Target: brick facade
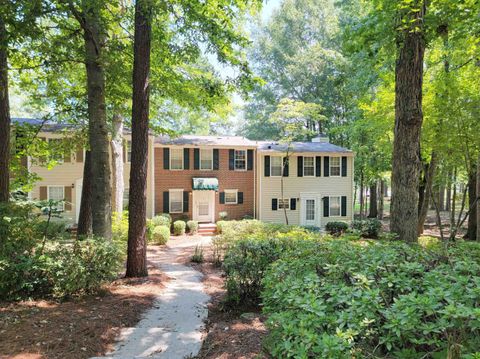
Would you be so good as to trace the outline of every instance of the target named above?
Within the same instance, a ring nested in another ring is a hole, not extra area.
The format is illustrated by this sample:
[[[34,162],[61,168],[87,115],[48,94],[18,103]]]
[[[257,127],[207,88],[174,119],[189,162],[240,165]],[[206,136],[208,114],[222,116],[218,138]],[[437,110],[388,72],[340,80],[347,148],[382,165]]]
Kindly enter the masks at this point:
[[[219,148],[219,170],[194,170],[194,148],[188,148],[189,154],[189,169],[179,170],[164,169],[164,147],[156,147],[154,150],[155,156],[154,160],[155,176],[155,214],[159,214],[164,212],[164,192],[168,192],[171,189],[182,189],[189,194],[188,207],[188,212],[185,208],[183,214],[172,214],[173,219],[186,218],[191,219],[193,215],[192,207],[192,185],[194,177],[210,178],[213,177],[218,179],[219,185],[219,191],[215,193],[215,220],[219,220],[219,212],[228,212],[228,219],[241,219],[246,216],[254,216],[254,202],[255,170],[256,166],[254,163],[251,170],[239,171],[229,170],[229,149],[223,148]],[[243,192],[243,204],[220,204],[220,193],[226,189],[238,190],[238,192]],[[252,161],[256,160],[255,154]],[[234,148],[237,149],[246,149],[244,148]]]

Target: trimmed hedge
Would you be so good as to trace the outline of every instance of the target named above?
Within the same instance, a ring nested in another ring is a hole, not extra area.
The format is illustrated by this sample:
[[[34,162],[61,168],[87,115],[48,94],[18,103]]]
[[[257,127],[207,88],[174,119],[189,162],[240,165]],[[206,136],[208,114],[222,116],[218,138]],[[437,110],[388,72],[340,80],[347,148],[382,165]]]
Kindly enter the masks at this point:
[[[154,243],[162,245],[166,244],[170,237],[170,228],[166,226],[162,225],[158,226],[156,226],[153,231],[153,239]]]
[[[192,234],[196,234],[197,233],[199,228],[199,224],[198,221],[190,220],[185,224],[187,224],[188,232]]]
[[[178,220],[173,223],[173,229],[174,235],[178,236],[179,235],[184,235],[185,233],[186,228],[186,224],[185,222],[181,220]]]

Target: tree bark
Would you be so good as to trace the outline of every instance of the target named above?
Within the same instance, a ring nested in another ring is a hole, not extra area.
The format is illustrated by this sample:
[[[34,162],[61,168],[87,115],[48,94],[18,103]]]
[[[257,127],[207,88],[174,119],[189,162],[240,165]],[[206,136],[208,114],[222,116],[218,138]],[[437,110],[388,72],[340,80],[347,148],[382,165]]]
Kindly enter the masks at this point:
[[[454,170],[452,180],[453,189],[452,194],[451,208],[450,215],[450,228],[451,230],[454,226],[455,222],[456,206],[457,188],[457,169],[455,166]]]
[[[91,157],[91,153],[88,149],[85,155],[85,159],[83,173],[82,191],[81,196],[81,201],[79,213],[79,217],[77,229],[77,238],[88,236],[92,235],[92,179],[93,181],[91,166],[92,159]]]
[[[377,192],[377,181],[375,181],[370,184],[370,198],[369,213],[368,217],[371,218],[377,218],[378,214]]]
[[[91,166],[92,174],[92,226],[93,234],[111,240],[111,190],[109,149],[108,128],[106,116],[105,91],[105,76],[101,58],[104,48],[104,35],[102,31],[99,7],[88,2],[88,8],[84,10],[83,21],[86,63],[88,102],[89,134],[89,141],[92,160]]]
[[[132,277],[147,276],[146,243],[146,202],[148,151],[149,94],[149,85],[151,38],[151,21],[152,7],[150,0],[137,0],[135,7],[134,61],[133,74],[132,128],[132,153],[130,179],[128,249],[126,277]]]
[[[360,191],[359,195],[360,209],[360,220],[364,219],[363,218],[364,199],[364,179],[363,172],[362,170],[360,177]]]
[[[423,19],[426,11],[426,7],[423,1],[415,1],[415,6],[419,7],[419,11],[414,13],[412,26],[416,27],[415,31],[408,29],[401,32],[398,44],[398,53],[395,72],[395,119],[392,173],[392,198],[391,231],[399,235],[399,238],[407,242],[415,242],[417,238],[418,214],[418,198],[420,137],[423,118],[422,103],[423,63],[425,48],[425,43],[423,35]]]
[[[477,228],[476,239],[478,241],[480,241],[480,198],[476,203],[477,224]],[[476,185],[477,185],[476,189],[476,193],[479,198],[480,196],[480,151],[479,153],[477,163]]]
[[[112,162],[112,210],[116,213],[117,219],[121,219],[123,210],[124,181],[123,170],[124,172],[123,159],[123,122],[121,116],[117,114],[114,114],[112,120],[112,138],[111,142]]]
[[[0,15],[0,140],[0,202],[8,202],[10,193],[9,191],[10,175],[9,163],[10,161],[10,132],[11,123],[9,103],[8,82],[8,48],[7,50],[8,36],[6,26],[1,14]]]
[[[464,239],[472,240],[476,240],[477,230],[477,174],[477,170],[476,166],[472,166],[469,175],[468,187],[469,209],[467,232]]]
[[[431,159],[430,163],[425,165],[421,188],[423,187],[423,191],[420,191],[419,199],[418,216],[418,235],[423,234],[424,229],[424,225],[427,215],[429,207],[429,203],[431,195],[433,180],[435,174],[436,164],[436,153],[432,151]]]
[[[385,188],[385,182],[382,178],[382,180],[380,180],[379,197],[378,216],[377,218],[381,220],[383,219],[384,215],[384,206]]]

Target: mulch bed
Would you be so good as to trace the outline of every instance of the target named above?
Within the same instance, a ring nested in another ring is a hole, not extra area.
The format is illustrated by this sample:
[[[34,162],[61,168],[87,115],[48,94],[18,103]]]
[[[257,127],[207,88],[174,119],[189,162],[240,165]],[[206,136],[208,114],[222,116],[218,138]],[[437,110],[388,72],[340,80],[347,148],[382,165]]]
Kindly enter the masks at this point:
[[[156,296],[161,292],[168,278],[156,268],[149,264],[149,277],[134,279],[120,279],[103,288],[101,292],[96,295],[63,302],[36,300],[13,303],[0,303],[0,359],[36,359],[40,358],[65,359],[89,358],[93,356],[102,355],[111,350],[115,339],[122,328],[134,326],[141,319],[142,313],[152,306]]]

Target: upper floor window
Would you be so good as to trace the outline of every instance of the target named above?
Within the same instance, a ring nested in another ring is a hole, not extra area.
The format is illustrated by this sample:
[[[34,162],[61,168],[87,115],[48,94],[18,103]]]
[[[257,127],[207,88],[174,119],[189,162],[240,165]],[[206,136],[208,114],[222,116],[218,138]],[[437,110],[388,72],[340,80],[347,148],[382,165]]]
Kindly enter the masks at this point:
[[[237,170],[246,170],[246,161],[247,163],[246,157],[247,159],[246,155],[247,151],[245,150],[235,150],[234,163],[234,169]]]
[[[270,174],[272,177],[277,176],[281,176],[282,174],[282,157],[280,156],[272,156],[270,160]]]
[[[303,157],[303,175],[304,177],[313,176],[315,175],[315,158],[313,157]]]
[[[211,149],[200,149],[200,169],[203,170],[212,170],[213,168],[213,150]]]
[[[172,213],[182,213],[183,211],[183,190],[179,189],[180,190],[174,189],[176,190],[170,190],[169,193],[169,212]]]
[[[340,176],[341,174],[341,161],[340,157],[330,157],[329,163],[330,165],[330,176]]]
[[[339,196],[334,196],[329,198],[329,215],[332,216],[340,216],[341,214],[341,197]]]
[[[170,149],[170,169],[173,170],[182,170],[183,168],[183,149]]]

